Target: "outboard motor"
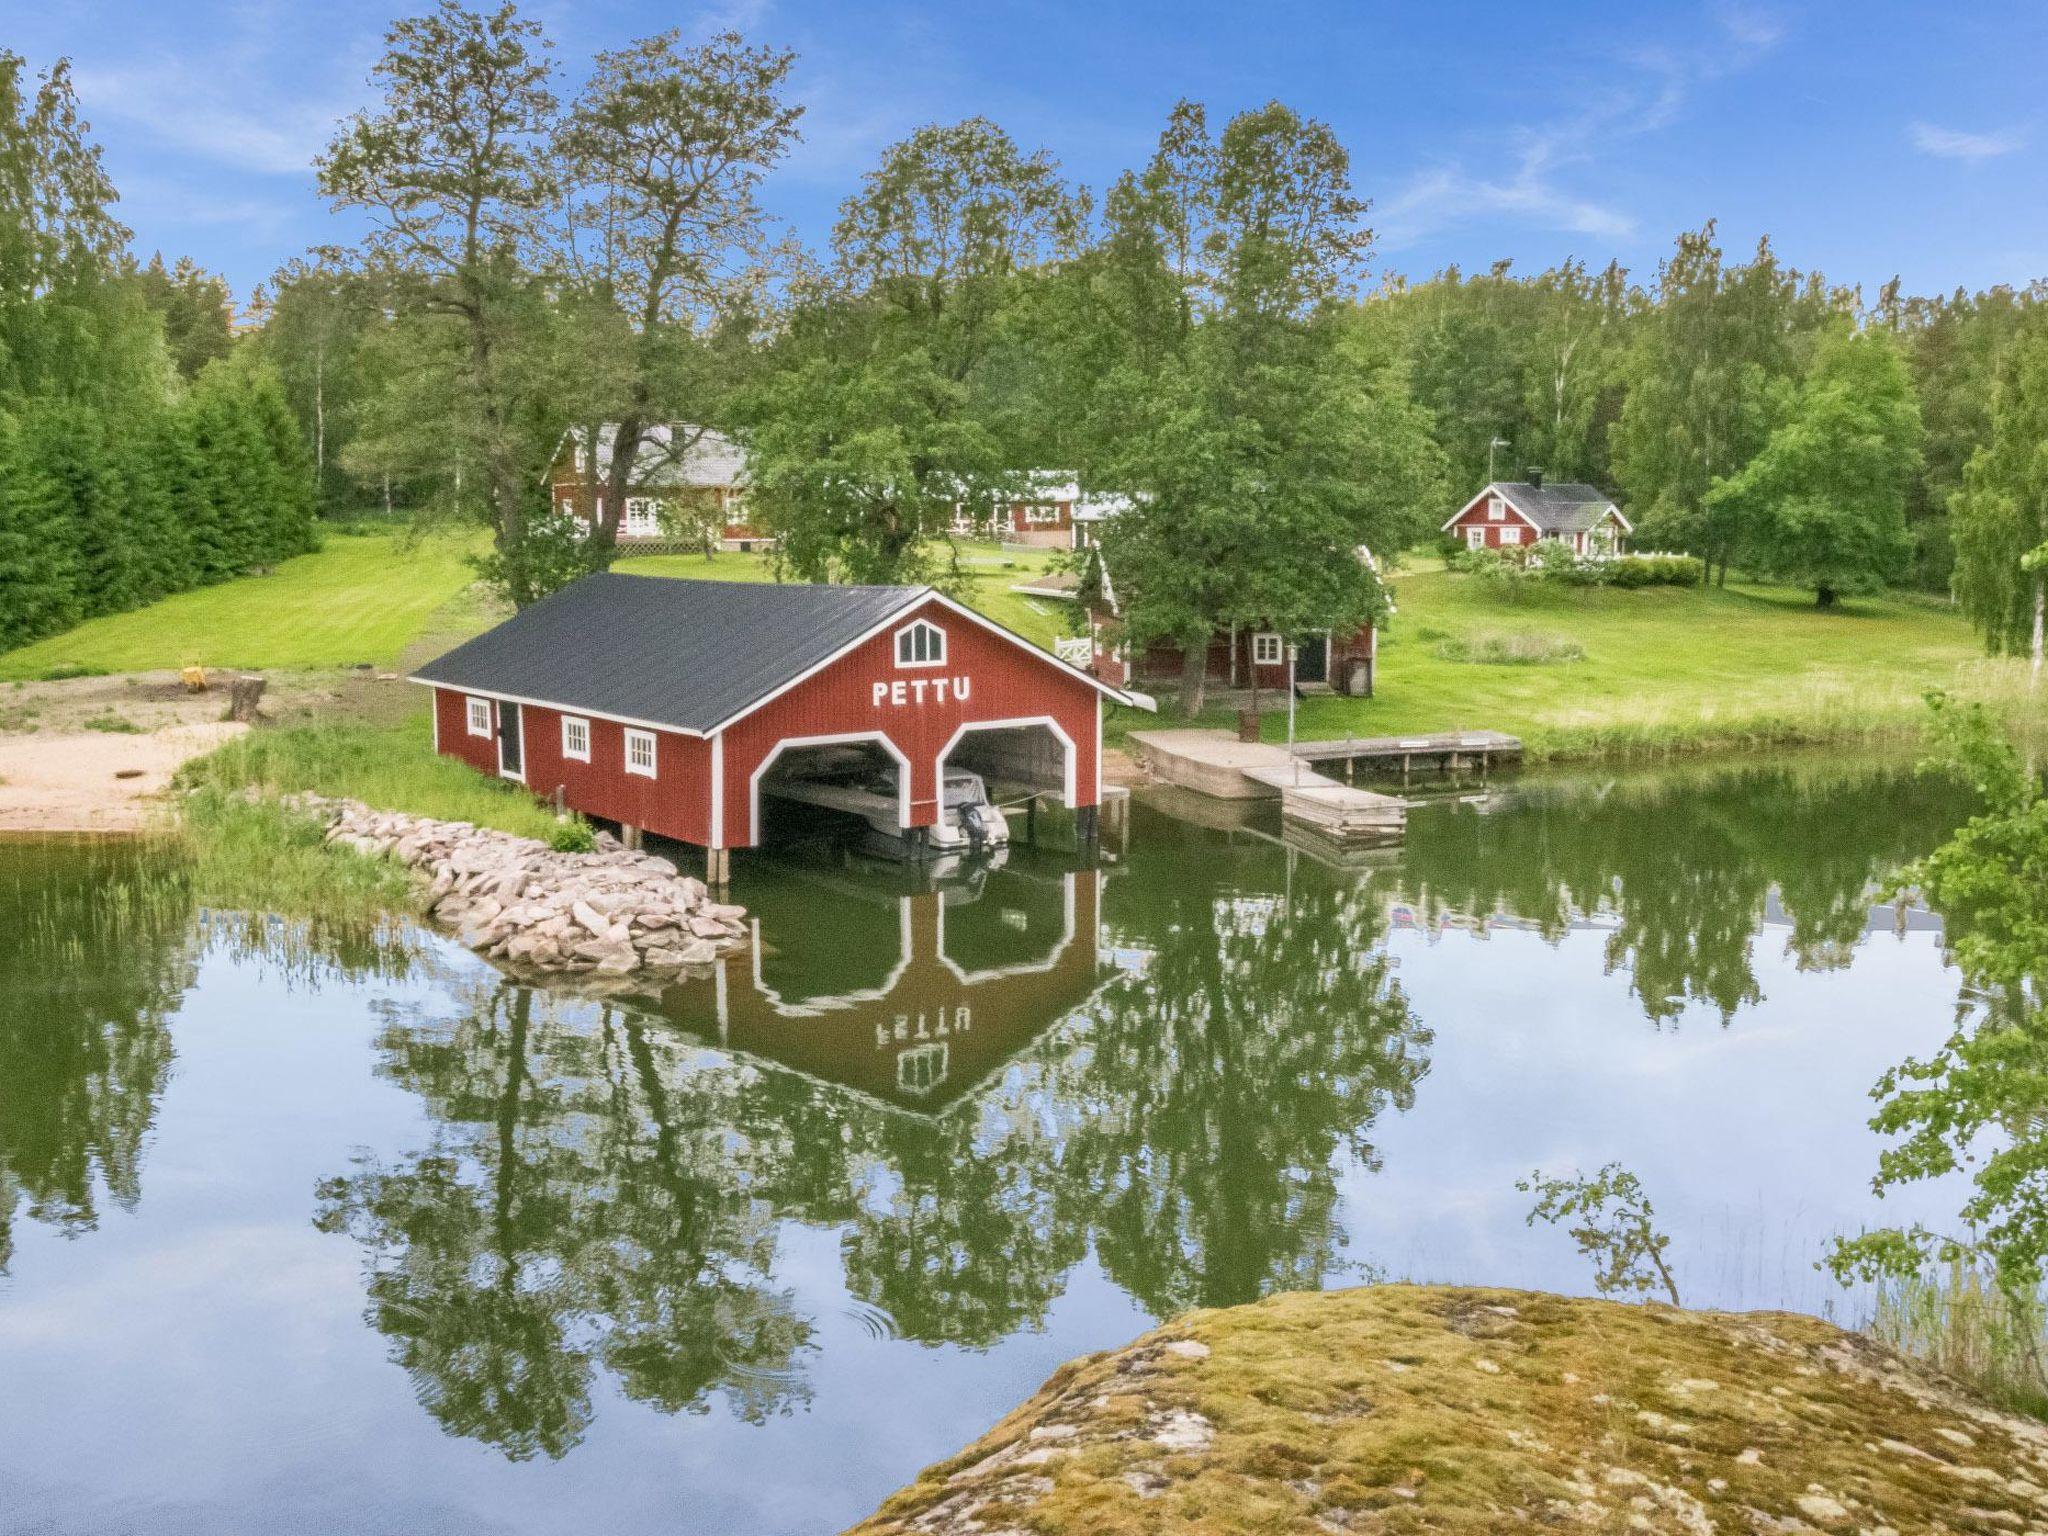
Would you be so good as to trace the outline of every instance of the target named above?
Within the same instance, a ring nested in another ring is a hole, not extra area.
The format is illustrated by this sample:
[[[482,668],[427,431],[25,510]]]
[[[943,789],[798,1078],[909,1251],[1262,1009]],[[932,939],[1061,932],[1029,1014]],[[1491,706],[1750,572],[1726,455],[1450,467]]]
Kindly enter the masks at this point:
[[[968,839],[970,853],[978,854],[987,847],[991,830],[987,821],[988,807],[980,803],[972,803],[959,808],[959,822]]]

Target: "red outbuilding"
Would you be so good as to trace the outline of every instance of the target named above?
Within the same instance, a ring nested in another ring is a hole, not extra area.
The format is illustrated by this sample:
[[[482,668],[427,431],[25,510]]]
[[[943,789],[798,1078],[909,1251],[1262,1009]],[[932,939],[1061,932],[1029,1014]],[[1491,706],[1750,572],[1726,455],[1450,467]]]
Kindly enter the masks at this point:
[[[1137,701],[931,588],[706,582],[608,573],[582,578],[420,669],[412,679],[433,689],[435,749],[599,819],[706,848],[713,876],[723,878],[726,851],[762,840],[764,778],[790,772],[806,753],[842,759],[852,748],[868,754],[896,793],[895,826],[913,850],[942,819],[942,779],[949,768],[969,769],[993,781],[1056,793],[1092,837],[1099,800],[1102,701]]]

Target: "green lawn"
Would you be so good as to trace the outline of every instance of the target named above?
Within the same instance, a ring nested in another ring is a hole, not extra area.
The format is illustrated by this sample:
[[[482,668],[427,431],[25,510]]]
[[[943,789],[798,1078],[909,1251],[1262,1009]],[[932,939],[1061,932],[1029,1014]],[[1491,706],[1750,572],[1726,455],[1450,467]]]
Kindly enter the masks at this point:
[[[1534,587],[1508,599],[1477,579],[1428,568],[1395,579],[1399,612],[1383,633],[1376,700],[1306,699],[1296,726],[1305,738],[1493,727],[1522,735],[1538,755],[1597,755],[1846,740],[1905,733],[1919,722],[1923,692],[1937,686],[1991,701],[2028,724],[2048,723],[2041,701],[2027,691],[2023,663],[1986,660],[1967,626],[1947,605],[1917,596],[1857,600],[1820,612],[1805,594],[1781,588],[1595,590]],[[492,617],[479,598],[465,557],[482,546],[480,534],[419,539],[382,535],[330,535],[323,551],[287,562],[274,573],[180,595],[135,612],[105,618],[0,657],[0,680],[40,677],[67,667],[116,672],[200,665],[282,670],[409,662],[482,629]],[[1058,604],[1008,590],[1050,563],[1050,553],[969,544],[960,550],[969,602],[1037,643],[1049,645],[1065,626]],[[771,581],[761,555],[628,557],[619,570],[700,579]],[[1583,649],[1583,660],[1508,665],[1456,660],[1488,637],[1534,637],[1521,651],[1555,652],[1562,641]],[[1285,733],[1284,699],[1267,698],[1269,738]],[[1151,718],[1119,710],[1112,733]]]
[[[144,608],[103,618],[0,656],[0,680],[41,677],[61,668],[123,673],[198,664],[213,668],[323,668],[366,662],[388,667],[429,628],[475,629],[485,622],[481,610],[465,599],[474,578],[465,558],[481,544],[473,534],[404,541],[398,535],[328,535],[322,550],[284,562],[270,575],[248,577],[176,595]]]
[[[1991,700],[2015,715],[2043,720],[2041,702],[2028,696],[2023,663],[1987,660],[1967,624],[1945,604],[1913,595],[1853,600],[1829,612],[1815,608],[1810,595],[1784,588],[1732,584],[1726,590],[1655,588],[1627,591],[1541,587],[1507,600],[1473,577],[1428,570],[1394,580],[1398,612],[1382,635],[1376,699],[1306,699],[1298,710],[1297,733],[1304,738],[1490,728],[1522,735],[1538,753],[1575,754],[1811,742],[1895,733],[1917,724],[1925,691],[1936,686]],[[1489,634],[1574,642],[1584,650],[1583,660],[1507,665],[1447,659]],[[1275,699],[1279,713],[1265,722],[1269,738],[1284,735],[1284,700]]]

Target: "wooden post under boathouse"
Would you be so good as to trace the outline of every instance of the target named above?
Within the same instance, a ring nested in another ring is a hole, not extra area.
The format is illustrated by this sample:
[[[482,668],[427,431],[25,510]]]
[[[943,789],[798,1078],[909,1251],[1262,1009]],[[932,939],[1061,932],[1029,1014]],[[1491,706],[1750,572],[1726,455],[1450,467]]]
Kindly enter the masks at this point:
[[[933,843],[945,817],[949,770],[968,770],[998,783],[1053,798],[1072,810],[1084,841],[1098,834],[1102,702],[1142,703],[929,587],[727,583],[604,573],[582,578],[419,669],[412,680],[432,689],[435,749],[573,810],[619,825],[629,845],[645,831],[703,848],[711,883],[724,884],[731,851],[761,842],[764,794],[806,763],[865,756],[894,797],[886,819],[912,854]]]

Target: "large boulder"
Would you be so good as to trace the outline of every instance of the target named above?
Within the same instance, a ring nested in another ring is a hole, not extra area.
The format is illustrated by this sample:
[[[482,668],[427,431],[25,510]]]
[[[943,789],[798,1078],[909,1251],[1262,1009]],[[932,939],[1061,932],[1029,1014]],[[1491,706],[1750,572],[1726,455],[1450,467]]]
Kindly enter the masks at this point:
[[[1250,1306],[1193,1313],[1122,1348],[1064,1365],[1035,1396],[957,1457],[933,1467],[855,1530],[863,1536],[1109,1533],[1119,1536],[1521,1532],[1820,1533],[2048,1532],[2048,1427],[1992,1407],[1962,1387],[1857,1335],[1801,1314],[1692,1312],[1528,1293],[1399,1285],[1283,1296]]]

